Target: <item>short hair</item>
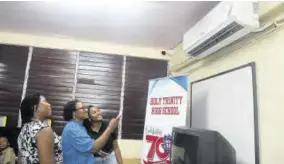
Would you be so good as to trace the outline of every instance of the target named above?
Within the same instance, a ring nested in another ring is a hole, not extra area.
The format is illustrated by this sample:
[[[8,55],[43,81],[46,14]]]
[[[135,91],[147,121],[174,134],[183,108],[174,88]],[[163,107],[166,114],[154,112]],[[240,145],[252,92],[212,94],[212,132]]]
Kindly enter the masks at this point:
[[[21,113],[22,125],[24,125],[26,123],[31,122],[32,119],[34,115],[34,111],[37,109],[40,102],[40,97],[44,95],[42,95],[38,93],[34,93],[36,94],[32,94],[25,97],[21,103],[20,108]]]
[[[73,113],[76,109],[76,106],[79,101],[80,103],[80,101],[75,99],[75,100],[70,101],[65,104],[64,107],[63,112],[64,110],[64,120],[67,121],[71,121],[69,120],[73,119]]]

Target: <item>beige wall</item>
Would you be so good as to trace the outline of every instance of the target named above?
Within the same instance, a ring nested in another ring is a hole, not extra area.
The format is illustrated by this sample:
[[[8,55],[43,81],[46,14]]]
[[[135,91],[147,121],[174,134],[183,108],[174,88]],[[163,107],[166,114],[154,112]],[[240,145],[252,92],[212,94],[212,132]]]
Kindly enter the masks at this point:
[[[125,158],[140,159],[140,158],[142,154],[142,141],[140,140],[120,140],[119,142],[120,148],[124,159]]]
[[[281,130],[284,124],[284,103],[283,99],[284,87],[283,88],[284,80],[284,27],[282,27],[268,34],[264,35],[260,38],[252,43],[239,49],[233,50],[234,46],[230,46],[231,51],[221,51],[197,62],[189,65],[173,73],[174,74],[188,74],[191,82],[193,81],[216,74],[223,71],[251,62],[255,62],[256,64],[257,85],[258,99],[259,122],[260,144],[260,160],[262,164],[279,164],[284,162],[284,131]],[[176,66],[184,60],[188,59],[182,50],[181,45],[176,48],[175,53],[170,61],[171,65],[170,69],[177,68]],[[230,52],[222,55],[220,54],[225,52]]]
[[[46,48],[51,48],[71,50],[85,51],[92,52],[107,53],[119,55],[123,55],[141,57],[157,59],[168,60],[168,57],[161,55],[161,49],[158,49],[146,47],[141,47],[125,45],[121,45],[112,43],[100,42],[84,40],[77,39],[68,37],[56,36],[42,36],[38,35],[26,34],[6,32],[0,32],[0,43],[9,44],[29,46],[39,47]]]

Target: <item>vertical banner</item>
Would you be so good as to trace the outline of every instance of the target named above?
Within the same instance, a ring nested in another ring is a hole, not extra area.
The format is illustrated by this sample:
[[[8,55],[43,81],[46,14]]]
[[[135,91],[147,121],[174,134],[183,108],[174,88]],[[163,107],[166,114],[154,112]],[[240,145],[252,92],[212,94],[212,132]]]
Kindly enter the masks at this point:
[[[172,128],[175,126],[185,126],[186,124],[187,109],[188,95],[188,76],[178,76],[174,77],[167,77],[158,79],[150,80],[149,83],[147,104],[146,111],[144,131],[143,142],[143,152],[141,162],[144,164],[170,164],[170,156],[172,135]]]

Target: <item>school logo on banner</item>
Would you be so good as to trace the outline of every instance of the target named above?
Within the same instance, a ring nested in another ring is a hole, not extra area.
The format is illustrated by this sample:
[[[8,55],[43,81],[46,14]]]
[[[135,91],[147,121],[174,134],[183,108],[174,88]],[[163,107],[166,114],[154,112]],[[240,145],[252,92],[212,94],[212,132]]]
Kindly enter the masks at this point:
[[[151,143],[150,149],[148,150],[148,154],[146,158],[146,159],[143,160],[144,164],[170,164],[169,157],[171,149],[171,142],[172,140],[171,135],[166,135],[163,137],[156,136],[152,135],[147,135],[146,138],[147,141]],[[158,157],[158,161],[155,162],[154,160],[155,155],[157,159]]]

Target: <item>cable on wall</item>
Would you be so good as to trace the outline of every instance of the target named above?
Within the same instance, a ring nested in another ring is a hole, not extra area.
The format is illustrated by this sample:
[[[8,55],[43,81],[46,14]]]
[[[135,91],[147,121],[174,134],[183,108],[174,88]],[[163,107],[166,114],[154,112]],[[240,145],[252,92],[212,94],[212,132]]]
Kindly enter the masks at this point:
[[[23,88],[22,92],[21,101],[25,98],[26,94],[27,84],[29,76],[30,65],[31,63],[33,51],[33,47],[29,47],[29,51],[27,61],[25,73],[24,83],[23,84]],[[19,108],[18,120],[18,124],[17,127],[21,127],[22,126],[21,113]]]
[[[74,80],[72,92],[72,99],[75,99],[76,90],[77,82],[77,77],[79,64],[80,52],[76,52],[76,65],[75,69]]]
[[[121,91],[120,104],[120,108],[119,110],[121,113],[122,114],[121,117],[118,127],[118,138],[121,139],[122,135],[122,126],[123,112],[124,100],[125,84],[125,79],[126,65],[127,59],[126,61],[126,56],[123,56],[123,60],[122,73],[122,82]]]

